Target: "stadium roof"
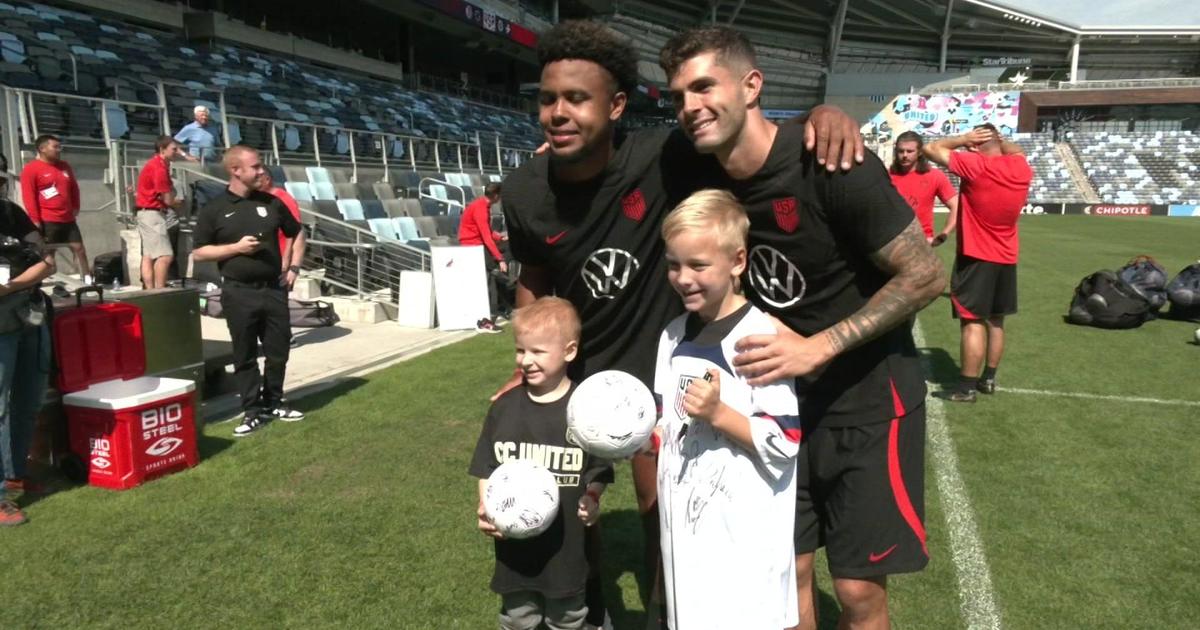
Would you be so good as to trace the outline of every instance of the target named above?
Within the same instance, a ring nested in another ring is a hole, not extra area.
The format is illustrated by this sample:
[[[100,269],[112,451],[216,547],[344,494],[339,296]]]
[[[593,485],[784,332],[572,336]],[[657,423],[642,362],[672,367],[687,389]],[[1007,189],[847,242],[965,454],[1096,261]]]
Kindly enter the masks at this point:
[[[1131,0],[1100,2],[1093,0],[1056,0],[1050,3],[1043,0],[1003,0],[997,1],[979,0],[964,0],[985,7],[994,7],[998,10],[1007,9],[1023,13],[1033,18],[1045,18],[1046,22],[1070,31],[1102,33],[1113,31],[1140,31],[1148,34],[1169,31],[1195,32],[1200,29],[1200,5],[1191,4],[1191,10],[1180,10],[1190,3],[1174,0]]]

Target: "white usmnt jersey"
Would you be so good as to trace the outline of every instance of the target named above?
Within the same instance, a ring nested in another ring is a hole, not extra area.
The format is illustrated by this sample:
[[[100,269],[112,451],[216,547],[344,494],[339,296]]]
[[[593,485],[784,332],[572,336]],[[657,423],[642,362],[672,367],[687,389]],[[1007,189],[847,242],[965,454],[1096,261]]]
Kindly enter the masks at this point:
[[[754,388],[732,372],[735,343],[744,336],[777,332],[765,313],[748,304],[730,316],[708,324],[696,335],[687,335],[687,314],[672,320],[660,338],[654,393],[661,397],[662,413],[659,425],[663,432],[658,461],[658,499],[669,626],[675,630],[785,628],[798,624],[793,544],[797,454],[800,436],[797,400],[792,379]],[[690,381],[702,378],[708,369],[720,370],[721,401],[749,419],[755,449],[750,451],[701,420],[689,420],[683,407],[683,393]]]

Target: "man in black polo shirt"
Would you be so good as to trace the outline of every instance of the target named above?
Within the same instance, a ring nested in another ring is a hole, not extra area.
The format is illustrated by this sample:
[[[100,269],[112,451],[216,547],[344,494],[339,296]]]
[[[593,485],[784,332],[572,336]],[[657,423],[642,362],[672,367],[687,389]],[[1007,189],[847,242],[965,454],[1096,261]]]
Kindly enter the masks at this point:
[[[758,105],[763,80],[750,41],[728,26],[687,30],[668,41],[660,55],[680,124],[699,152],[715,155],[729,179],[724,183],[745,206],[751,224],[746,289],[751,301],[786,324],[776,335],[749,336],[736,342],[735,368],[754,386],[796,376],[804,438],[798,460],[794,542],[802,629],[818,627],[811,586],[813,552],[823,544],[841,610],[840,628],[888,628],[887,575],[921,570],[928,563],[923,504],[925,386],[909,324],[915,313],[941,293],[946,276],[910,206],[898,195],[880,161],[869,152],[863,165],[845,173],[827,174],[795,125],[776,126],[765,119]]]
[[[200,210],[194,235],[196,246],[192,257],[197,261],[216,260],[223,278],[222,305],[233,344],[235,378],[242,401],[243,421],[234,431],[235,436],[247,436],[275,417],[286,422],[302,420],[304,415],[283,405],[283,387],[291,333],[286,294],[296,280],[305,247],[305,238],[300,225],[281,201],[260,189],[265,183],[265,171],[257,150],[244,145],[236,145],[225,152],[223,163],[230,177],[228,190]],[[289,270],[281,277],[282,259],[276,232],[281,230],[292,245]],[[266,359],[264,373],[260,377],[257,364],[257,349],[260,339]]]

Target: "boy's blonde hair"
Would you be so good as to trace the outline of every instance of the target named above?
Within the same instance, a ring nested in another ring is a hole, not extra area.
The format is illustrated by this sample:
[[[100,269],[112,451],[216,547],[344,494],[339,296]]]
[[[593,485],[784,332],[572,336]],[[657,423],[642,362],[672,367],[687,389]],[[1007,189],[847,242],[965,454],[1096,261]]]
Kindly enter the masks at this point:
[[[565,299],[557,297],[541,297],[534,302],[513,312],[512,325],[515,333],[538,330],[542,331],[547,330],[556,332],[562,336],[564,342],[579,342],[581,337],[581,321],[573,305]]]
[[[662,226],[662,236],[665,242],[686,231],[713,231],[717,238],[718,246],[732,256],[738,249],[745,248],[749,229],[749,220],[743,207],[731,193],[725,190],[705,189],[692,194],[671,211],[665,219]]]

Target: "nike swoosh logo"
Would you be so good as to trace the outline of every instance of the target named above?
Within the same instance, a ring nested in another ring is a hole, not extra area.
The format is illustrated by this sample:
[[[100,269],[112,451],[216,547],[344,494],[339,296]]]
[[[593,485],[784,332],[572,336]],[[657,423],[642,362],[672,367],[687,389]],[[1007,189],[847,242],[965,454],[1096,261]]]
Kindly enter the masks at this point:
[[[232,216],[237,212],[235,211],[233,212],[231,212],[224,215],[225,218],[228,218]]]
[[[868,557],[870,563],[877,563],[881,561],[890,555],[896,549],[898,545],[894,544],[884,552],[878,554],[874,553],[869,554],[869,559]]]
[[[564,231],[552,236],[546,236],[545,241],[547,244],[552,245],[558,242],[568,232],[564,230]]]

